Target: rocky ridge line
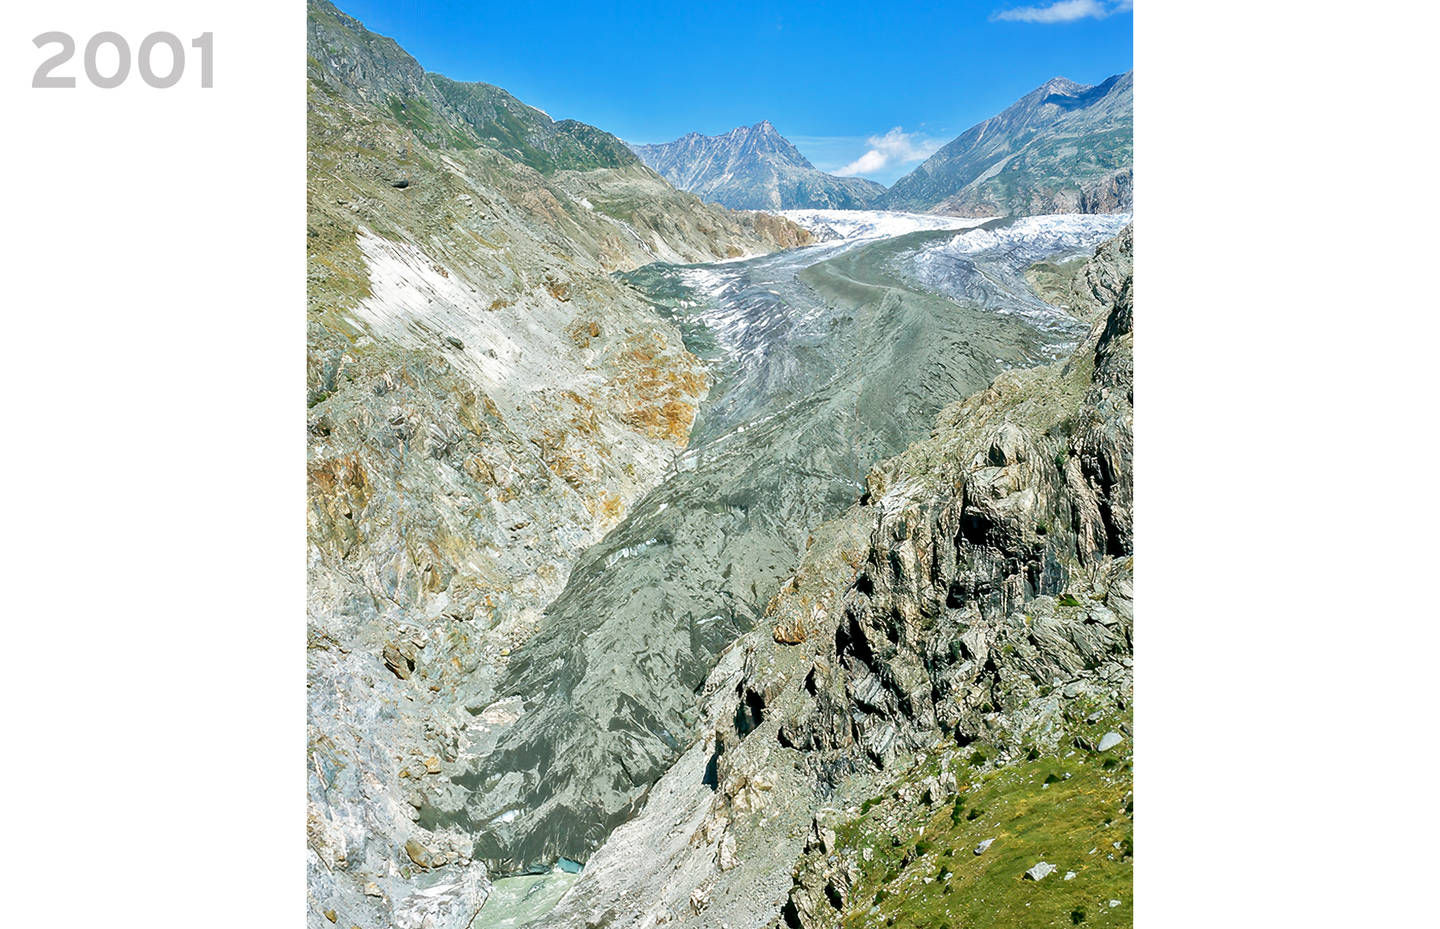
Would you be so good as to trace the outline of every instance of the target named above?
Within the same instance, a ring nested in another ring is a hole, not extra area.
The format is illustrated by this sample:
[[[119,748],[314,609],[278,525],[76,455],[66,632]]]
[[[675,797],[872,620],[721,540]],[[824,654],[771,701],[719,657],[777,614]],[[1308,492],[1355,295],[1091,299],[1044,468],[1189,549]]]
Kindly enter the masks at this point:
[[[878,205],[895,210],[921,210],[970,217],[1019,216],[1070,212],[1093,213],[1125,212],[1133,209],[1133,71],[1088,87],[1057,76],[998,114],[970,128],[892,185]]]

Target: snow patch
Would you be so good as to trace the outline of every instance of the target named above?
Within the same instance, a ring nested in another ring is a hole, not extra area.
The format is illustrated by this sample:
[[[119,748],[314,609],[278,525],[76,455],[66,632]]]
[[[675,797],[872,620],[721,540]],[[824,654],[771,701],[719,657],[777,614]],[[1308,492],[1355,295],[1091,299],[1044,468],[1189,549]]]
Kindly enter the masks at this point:
[[[489,311],[490,295],[480,293],[457,274],[443,268],[412,244],[382,238],[361,227],[357,231],[357,243],[366,261],[371,294],[357,305],[357,315],[377,331],[408,345],[443,344],[463,355],[465,364],[480,381],[496,386],[514,379],[525,349],[511,333],[524,334],[525,326],[514,330],[504,324],[499,313]],[[457,339],[460,346],[442,341],[447,336]]]

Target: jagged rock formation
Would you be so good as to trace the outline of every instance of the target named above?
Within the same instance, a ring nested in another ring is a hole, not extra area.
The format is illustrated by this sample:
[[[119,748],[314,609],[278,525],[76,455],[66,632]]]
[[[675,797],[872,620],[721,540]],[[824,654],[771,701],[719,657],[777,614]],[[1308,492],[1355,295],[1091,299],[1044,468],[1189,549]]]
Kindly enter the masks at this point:
[[[461,755],[507,712],[491,705],[496,675],[533,628],[541,607],[562,589],[577,556],[619,522],[685,444],[710,379],[675,327],[610,273],[658,260],[711,261],[806,243],[809,234],[778,216],[732,213],[675,190],[607,133],[572,121],[555,122],[493,86],[459,84],[425,72],[392,41],[374,35],[323,0],[309,6],[308,357],[309,925],[467,926],[490,890],[469,835],[426,818],[430,793],[456,789],[445,779]]]
[[[652,789],[648,803],[591,858],[581,879],[545,921],[549,926],[824,926],[904,916],[956,905],[943,896],[958,864],[908,836],[951,823],[959,834],[1021,817],[1049,787],[1067,803],[1094,794],[1121,805],[1091,832],[1115,837],[1113,847],[1084,865],[1075,885],[1056,874],[1043,879],[1071,894],[1105,888],[1104,907],[1129,906],[1111,888],[1129,886],[1128,837],[1119,832],[1130,812],[1125,769],[1100,756],[1126,740],[1132,685],[1132,350],[1131,233],[1129,228],[1075,273],[1060,296],[1095,325],[1069,358],[1047,366],[1003,373],[981,392],[942,411],[931,436],[871,470],[860,505],[812,531],[799,566],[767,606],[765,623],[728,650],[701,692],[711,729]],[[1020,838],[1003,833],[976,841],[970,871],[1014,867]],[[1026,765],[1063,766],[1041,785]],[[965,795],[984,800],[973,816],[962,813]],[[1002,876],[1009,889],[1035,859]],[[1025,806],[1006,806],[1025,790]]]
[[[875,204],[885,192],[883,185],[858,177],[844,178],[819,171],[766,120],[749,127],[738,127],[722,135],[708,137],[693,132],[669,143],[630,146],[633,151],[648,165],[680,189],[696,193],[707,201],[736,209],[757,210],[803,209],[864,209]]]
[[[925,210],[963,216],[1011,216],[1069,212],[1098,213],[1128,211],[1133,207],[1133,71],[1088,87],[1057,76],[997,115],[970,128],[893,185],[878,204],[889,210]]]

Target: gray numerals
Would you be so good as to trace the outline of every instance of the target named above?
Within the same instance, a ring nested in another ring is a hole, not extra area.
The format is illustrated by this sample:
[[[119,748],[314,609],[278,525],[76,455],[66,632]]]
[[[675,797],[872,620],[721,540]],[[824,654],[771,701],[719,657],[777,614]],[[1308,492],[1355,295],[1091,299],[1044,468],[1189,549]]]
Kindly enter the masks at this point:
[[[149,34],[140,43],[133,62],[144,84],[161,89],[175,86],[183,78],[186,65],[186,47],[175,34],[161,31]],[[84,46],[83,68],[89,83],[104,90],[119,87],[129,78],[132,68],[132,51],[126,39],[117,32],[97,32]],[[49,31],[36,36],[33,41],[37,49],[58,44],[59,50],[40,63],[32,80],[32,88],[76,88],[76,77],[56,72],[74,57],[76,46],[74,37],[62,31]],[[199,51],[201,88],[213,88],[213,33],[205,32],[191,41],[189,46]],[[113,58],[106,56],[107,73],[102,72],[102,48],[113,48]],[[167,51],[156,55],[160,47]]]

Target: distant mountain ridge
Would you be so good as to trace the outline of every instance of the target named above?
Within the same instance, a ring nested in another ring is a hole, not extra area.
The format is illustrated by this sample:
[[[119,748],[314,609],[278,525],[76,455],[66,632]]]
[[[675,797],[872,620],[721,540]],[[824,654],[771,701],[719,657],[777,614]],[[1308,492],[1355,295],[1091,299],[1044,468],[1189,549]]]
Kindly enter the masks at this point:
[[[797,208],[862,209],[874,205],[885,192],[884,186],[862,178],[843,178],[821,172],[766,119],[750,127],[738,127],[720,136],[705,136],[693,131],[669,143],[629,146],[642,161],[679,188],[695,193],[706,200],[735,209],[793,209]]]
[[[426,71],[392,39],[369,31],[356,20],[328,3],[311,3],[308,23],[311,80],[354,104],[368,104],[382,108],[427,144],[456,149],[492,148],[547,175],[556,171],[627,167],[638,160],[616,136],[575,120],[557,121],[496,86],[480,82],[461,82]]]
[[[1000,216],[1066,212],[1117,212],[1133,207],[1133,71],[1111,77],[1091,87],[1060,77],[1051,79],[997,115],[970,128],[893,185],[878,204],[886,209],[927,211],[966,216]]]

